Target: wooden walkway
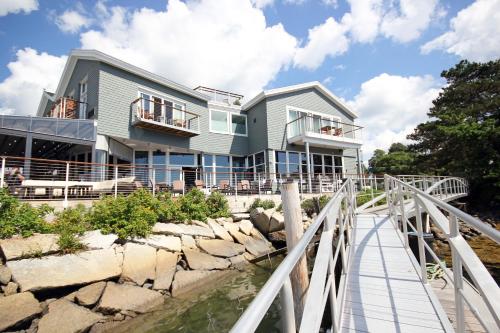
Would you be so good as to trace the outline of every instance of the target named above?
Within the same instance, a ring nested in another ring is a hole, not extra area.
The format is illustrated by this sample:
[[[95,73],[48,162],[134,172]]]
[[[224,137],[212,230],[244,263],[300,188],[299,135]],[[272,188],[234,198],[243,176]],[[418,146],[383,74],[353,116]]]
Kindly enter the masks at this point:
[[[418,272],[419,267],[415,260],[411,258],[391,221],[387,216],[365,215],[357,215],[357,220],[353,235],[353,245],[351,263],[347,276],[347,287],[341,325],[343,332],[381,332],[385,333],[394,332],[443,332],[448,331],[452,328],[447,320],[441,320],[445,315],[429,287],[421,283]]]

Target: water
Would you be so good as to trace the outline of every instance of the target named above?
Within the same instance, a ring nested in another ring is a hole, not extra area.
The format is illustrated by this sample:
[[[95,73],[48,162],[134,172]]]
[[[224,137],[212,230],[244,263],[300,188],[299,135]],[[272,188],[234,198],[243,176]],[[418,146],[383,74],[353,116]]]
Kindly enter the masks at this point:
[[[243,271],[232,271],[217,281],[203,287],[195,293],[187,294],[180,298],[168,298],[161,309],[153,313],[142,315],[126,322],[115,329],[113,332],[146,332],[150,333],[163,332],[177,332],[181,333],[202,332],[228,332],[254,297],[264,284],[281,261],[282,257],[276,257],[268,261],[264,261],[256,265],[247,265]],[[266,315],[257,332],[280,332],[279,310],[276,300]]]

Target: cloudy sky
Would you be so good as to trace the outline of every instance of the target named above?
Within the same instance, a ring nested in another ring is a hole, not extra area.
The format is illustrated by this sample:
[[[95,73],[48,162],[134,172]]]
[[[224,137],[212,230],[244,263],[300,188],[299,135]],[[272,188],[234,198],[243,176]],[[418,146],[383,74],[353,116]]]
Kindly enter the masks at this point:
[[[68,53],[73,48],[97,49],[191,87],[202,85],[237,92],[251,97],[261,90],[310,81],[320,81],[352,107],[360,116],[358,123],[365,126],[363,151],[365,162],[376,148],[387,148],[392,142],[403,141],[415,125],[426,119],[426,112],[444,83],[440,76],[441,71],[452,66],[460,60],[486,61],[500,57],[500,0],[242,0],[125,0],[87,0],[79,2],[67,0],[0,0],[0,113],[23,115],[35,114],[43,88],[53,92],[56,87]]]

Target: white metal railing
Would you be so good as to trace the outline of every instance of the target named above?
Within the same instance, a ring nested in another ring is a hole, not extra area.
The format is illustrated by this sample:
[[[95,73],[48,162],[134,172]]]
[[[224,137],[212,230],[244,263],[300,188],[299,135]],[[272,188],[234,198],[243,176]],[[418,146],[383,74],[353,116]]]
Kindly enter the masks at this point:
[[[340,327],[339,321],[341,313],[339,306],[345,292],[346,284],[345,275],[348,269],[351,237],[351,231],[354,223],[355,195],[352,179],[348,178],[318,215],[295,247],[291,250],[254,299],[230,331],[235,333],[254,332],[257,328],[271,305],[278,295],[281,304],[283,332],[296,332],[296,327],[301,332],[309,332],[318,331],[327,302],[330,306],[332,322],[332,327],[337,331]],[[305,301],[304,311],[300,323],[296,325],[290,275],[295,266],[305,253],[315,234],[322,226],[321,235],[314,267]],[[339,258],[341,262],[341,273],[338,287],[336,283],[336,275],[335,268]],[[335,251],[331,250],[335,245]]]
[[[385,175],[386,196],[388,201],[389,215],[402,231],[402,235],[405,246],[409,247],[408,231],[414,231],[418,238],[418,249],[420,261],[422,283],[427,283],[426,260],[426,251],[430,254],[436,263],[440,265],[449,279],[454,284],[454,298],[456,313],[456,332],[465,332],[465,319],[464,308],[466,303],[487,332],[498,332],[500,309],[500,291],[496,283],[481,261],[459,232],[459,221],[477,230],[497,243],[500,243],[500,232],[479,220],[452,206],[442,200],[448,196],[467,192],[467,185],[465,181],[459,178],[450,177],[437,179],[432,185],[427,180],[416,182],[413,177],[413,186],[407,182],[410,178],[406,177],[398,178]],[[422,219],[422,213],[427,213],[433,224],[441,230],[451,248],[452,258],[452,269],[447,269],[429,245],[423,240],[424,230]],[[466,280],[463,275],[464,267],[473,285]],[[408,215],[414,213],[415,223],[410,222]],[[476,291],[471,294],[468,290]]]
[[[362,131],[363,127],[350,123],[345,123],[340,121],[322,117],[320,116],[305,115],[291,121],[287,125],[287,137],[290,138],[301,135],[315,134],[331,138],[343,138],[361,140],[362,138]]]

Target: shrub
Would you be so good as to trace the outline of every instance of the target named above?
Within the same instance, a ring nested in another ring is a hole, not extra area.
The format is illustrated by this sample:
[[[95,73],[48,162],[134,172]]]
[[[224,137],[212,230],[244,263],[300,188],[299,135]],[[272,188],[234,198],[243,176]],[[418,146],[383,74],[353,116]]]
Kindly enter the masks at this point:
[[[225,196],[218,191],[214,191],[207,197],[206,202],[208,210],[208,216],[212,218],[225,217],[230,217],[229,205],[227,200]]]
[[[67,253],[72,253],[84,248],[84,246],[79,241],[78,237],[91,228],[89,218],[89,211],[82,205],[80,204],[74,208],[68,208],[61,212],[56,214],[56,219],[53,225],[53,230],[60,235],[59,236],[58,244],[62,252]]]
[[[174,200],[169,192],[160,192],[157,196],[159,203],[159,208],[157,212],[158,216],[158,220],[164,222],[180,222],[186,220],[187,218],[186,214],[182,211],[180,207],[179,202]]]
[[[360,206],[372,200],[372,194],[371,189],[366,189],[357,193],[356,198],[357,206]],[[381,190],[373,190],[373,198],[374,198],[378,196],[384,192]],[[375,205],[381,205],[386,203],[386,198],[381,199],[383,200],[378,201]]]
[[[158,214],[154,209],[156,201],[148,199],[143,191],[136,191],[142,193],[133,193],[127,197],[120,195],[115,198],[111,196],[106,197],[94,203],[90,217],[92,226],[97,229],[99,229],[104,233],[113,233],[117,234],[119,238],[124,239],[136,237],[145,237],[151,232],[152,226],[158,221]]]
[[[45,233],[50,232],[51,228],[49,224],[43,219],[47,214],[52,211],[46,204],[38,208],[34,207],[26,203],[22,203],[16,198],[10,195],[6,189],[0,189],[0,238],[8,238],[18,234],[24,237],[28,237],[35,233]]]
[[[186,216],[190,220],[195,220],[206,221],[207,217],[209,213],[208,207],[205,199],[205,195],[200,189],[194,188],[178,200],[180,209]]]
[[[260,207],[264,209],[270,209],[275,207],[275,205],[274,201],[268,199],[266,200],[262,200],[258,198],[254,200],[254,201],[250,207],[250,210]]]
[[[314,200],[319,200],[319,205],[320,210],[322,210],[330,200],[330,197],[326,195],[322,195],[322,196],[314,198],[306,199],[300,204],[302,208],[309,217],[311,217],[315,212],[316,214],[316,209],[315,205]]]

